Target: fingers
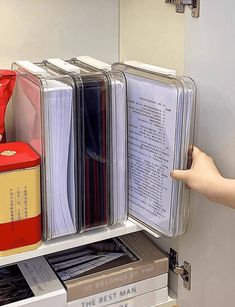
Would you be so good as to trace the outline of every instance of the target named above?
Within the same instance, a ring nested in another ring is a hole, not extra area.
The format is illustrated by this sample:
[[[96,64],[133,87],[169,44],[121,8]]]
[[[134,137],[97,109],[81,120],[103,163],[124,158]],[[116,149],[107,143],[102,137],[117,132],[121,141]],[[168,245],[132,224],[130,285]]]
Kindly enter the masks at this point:
[[[188,170],[172,170],[170,174],[173,179],[180,180],[186,182],[189,177],[190,171]]]
[[[194,146],[193,145],[192,152],[192,157],[193,159],[199,154],[203,152],[198,148],[199,147]]]

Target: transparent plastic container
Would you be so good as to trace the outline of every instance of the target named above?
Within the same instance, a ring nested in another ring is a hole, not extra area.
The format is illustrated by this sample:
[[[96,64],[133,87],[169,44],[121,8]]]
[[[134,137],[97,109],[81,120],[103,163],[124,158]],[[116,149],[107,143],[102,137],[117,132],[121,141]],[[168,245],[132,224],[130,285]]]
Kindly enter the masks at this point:
[[[90,73],[100,72],[106,77],[108,85],[108,91],[110,103],[110,155],[110,195],[109,218],[109,225],[114,225],[123,222],[127,219],[128,211],[128,181],[127,158],[127,110],[126,87],[126,82],[124,74],[119,71],[111,71],[111,65],[100,61],[88,56],[81,56],[83,57],[74,58],[68,61],[69,63],[77,66],[82,70],[84,70]]]
[[[75,82],[77,90],[80,94],[80,101],[77,107],[77,118],[81,119],[77,127],[77,129],[82,131],[81,135],[83,136],[78,144],[81,148],[82,157],[81,160],[82,173],[81,177],[82,183],[81,183],[83,192],[81,208],[82,207],[83,214],[81,231],[92,229],[108,225],[108,217],[110,197],[110,143],[109,144],[110,136],[110,109],[110,104],[107,79],[103,73],[99,72],[89,72],[82,69],[78,71],[75,67],[68,72],[67,67],[69,64],[59,59],[52,59],[47,61],[44,61],[49,68],[60,75],[69,74],[74,80],[79,77],[79,82]]]
[[[162,68],[151,65],[133,61],[128,61],[124,63],[116,63],[112,65],[112,71],[122,71],[126,77],[127,85],[128,115],[128,158],[129,180],[129,215],[145,229],[167,237],[174,237],[185,232],[187,227],[189,203],[189,189],[185,188],[184,184],[170,178],[170,171],[174,169],[187,169],[189,160],[188,156],[193,144],[194,121],[196,94],[196,86],[192,79],[182,76],[177,76],[175,71]]]
[[[13,108],[13,136],[14,140],[27,142],[41,157],[41,192],[43,219],[43,230],[44,238],[48,240],[77,232],[78,226],[77,199],[77,186],[76,161],[75,157],[76,153],[76,141],[74,133],[74,117],[75,115],[74,102],[75,89],[73,81],[70,76],[62,76],[56,75],[27,61],[19,61],[12,64],[12,68],[16,71],[16,85],[13,94],[12,104]]]

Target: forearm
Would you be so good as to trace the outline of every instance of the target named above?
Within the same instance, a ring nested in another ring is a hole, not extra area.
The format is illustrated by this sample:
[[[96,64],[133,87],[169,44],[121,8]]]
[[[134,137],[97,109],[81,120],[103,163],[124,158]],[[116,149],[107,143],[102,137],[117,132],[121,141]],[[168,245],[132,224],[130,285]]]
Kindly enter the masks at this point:
[[[219,203],[224,205],[235,209],[235,180],[233,179],[228,179],[221,177],[221,178],[214,187],[211,191],[207,196],[208,199],[213,202]]]
[[[235,179],[227,179],[223,177],[218,170],[212,158],[204,153],[198,148],[194,146],[193,153],[193,162],[191,168],[188,170],[175,170],[171,172],[172,179],[181,180],[194,191],[204,195],[212,202],[219,203],[224,205],[235,209]]]

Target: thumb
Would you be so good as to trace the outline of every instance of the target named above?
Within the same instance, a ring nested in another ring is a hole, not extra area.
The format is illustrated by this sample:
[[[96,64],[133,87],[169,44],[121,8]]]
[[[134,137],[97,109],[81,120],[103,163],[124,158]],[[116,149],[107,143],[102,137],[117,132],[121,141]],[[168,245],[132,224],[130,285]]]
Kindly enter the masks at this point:
[[[172,171],[171,171],[170,175],[173,179],[180,180],[185,182],[188,178],[189,176],[189,172],[191,171],[187,170],[174,170]]]

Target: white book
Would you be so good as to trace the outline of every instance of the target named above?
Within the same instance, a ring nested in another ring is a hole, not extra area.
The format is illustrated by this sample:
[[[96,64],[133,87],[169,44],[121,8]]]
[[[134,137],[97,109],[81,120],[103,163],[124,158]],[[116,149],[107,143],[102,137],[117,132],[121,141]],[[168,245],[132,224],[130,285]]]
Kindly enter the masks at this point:
[[[168,298],[168,287],[164,287],[164,288],[149,292],[123,301],[108,305],[110,307],[153,307],[163,303],[167,302]]]
[[[94,306],[98,307],[107,306],[128,299],[141,295],[145,293],[150,292],[167,287],[168,279],[168,273],[151,278],[147,279],[120,287],[107,291],[100,293],[87,297],[82,298],[68,303],[68,307],[87,307]]]
[[[66,291],[47,262],[43,257],[38,257],[9,266],[0,268],[0,306],[13,307],[23,306],[32,307],[39,307],[43,306],[50,307],[67,307],[67,295]]]

